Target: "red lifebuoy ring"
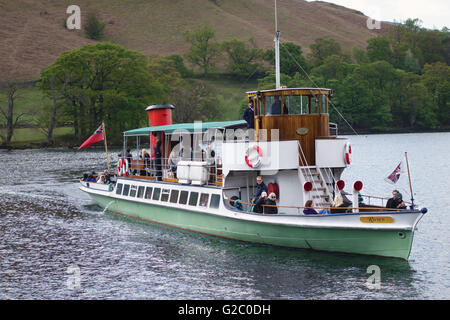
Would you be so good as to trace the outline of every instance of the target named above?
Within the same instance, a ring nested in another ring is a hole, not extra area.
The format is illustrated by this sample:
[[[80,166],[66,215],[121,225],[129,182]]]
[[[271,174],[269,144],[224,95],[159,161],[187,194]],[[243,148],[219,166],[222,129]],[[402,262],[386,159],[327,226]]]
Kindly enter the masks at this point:
[[[124,175],[124,176],[128,175],[128,163],[127,159],[125,159],[119,158],[117,170],[117,175],[120,176]]]
[[[351,145],[347,142],[345,145],[344,156],[344,160],[346,165],[349,165],[351,162]]]
[[[245,159],[246,164],[251,168],[256,168],[260,166],[261,164],[261,159],[263,155],[261,148],[257,145],[253,145],[253,146],[248,148],[246,152]],[[250,161],[249,158],[250,151],[251,151],[253,150],[257,151],[257,156],[256,161]]]

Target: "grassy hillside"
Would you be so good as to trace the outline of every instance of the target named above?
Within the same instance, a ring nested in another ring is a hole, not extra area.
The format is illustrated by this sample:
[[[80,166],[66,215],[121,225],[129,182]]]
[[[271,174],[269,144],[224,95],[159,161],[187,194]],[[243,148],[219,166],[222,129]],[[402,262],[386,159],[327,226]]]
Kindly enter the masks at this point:
[[[236,38],[244,41],[253,36],[259,46],[266,49],[273,46],[274,28],[274,0],[105,0],[90,1],[79,0],[75,3],[81,7],[82,24],[89,11],[97,11],[106,24],[106,40],[120,44],[129,49],[138,50],[148,55],[156,53],[163,55],[186,52],[188,47],[182,34],[200,24],[207,23],[216,28],[218,41]],[[74,2],[67,0],[18,0],[12,1],[0,0],[0,75],[3,80],[28,80],[38,78],[40,70],[53,62],[60,53],[94,42],[85,37],[82,30],[68,30],[63,26],[68,16],[65,9]],[[366,24],[367,17],[356,11],[322,2],[308,2],[301,0],[280,0],[278,4],[278,19],[283,41],[291,41],[300,44],[305,48],[318,37],[333,38],[339,42],[345,50],[350,50],[352,46],[366,47],[366,41],[380,31],[367,29]]]

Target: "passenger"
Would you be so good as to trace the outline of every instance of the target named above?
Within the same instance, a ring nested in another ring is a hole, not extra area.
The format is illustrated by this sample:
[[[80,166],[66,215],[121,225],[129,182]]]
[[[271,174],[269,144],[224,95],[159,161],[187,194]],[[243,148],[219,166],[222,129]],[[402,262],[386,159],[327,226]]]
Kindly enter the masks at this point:
[[[254,203],[260,198],[263,191],[268,192],[268,188],[264,182],[262,176],[257,176],[256,180],[257,182],[257,190],[254,199],[253,203]]]
[[[161,160],[162,156],[161,149],[161,140],[158,140],[155,147],[154,146],[155,165],[156,175],[157,181],[161,181],[162,179],[162,165]]]
[[[133,170],[132,172],[131,168],[132,158],[133,158],[131,153],[130,148],[127,148],[126,153],[126,159],[128,163],[129,173],[131,174],[135,174],[136,172],[136,170]]]
[[[175,149],[170,153],[168,161],[169,168],[169,172],[175,179],[177,176],[177,165],[179,160],[179,156],[177,157],[176,155],[177,153]]]
[[[142,149],[140,156],[140,159],[144,161],[142,170],[140,170],[140,174],[141,176],[145,176],[147,175],[147,171],[146,169],[150,167],[151,156],[150,155],[146,148]]]
[[[95,172],[92,172],[92,174],[88,176],[88,178],[84,181],[89,182],[97,182],[96,176],[97,176]]]
[[[106,184],[109,184],[111,181],[111,177],[108,170],[104,170],[103,177],[104,175],[104,182],[102,183]]]
[[[82,181],[87,181],[88,175],[89,174],[85,173],[83,175]]]
[[[319,213],[314,209],[314,205],[312,200],[307,200],[305,204],[305,209],[304,207],[303,214],[306,215],[315,215]]]
[[[281,114],[281,105],[280,96],[274,96],[275,100],[271,107],[270,115],[271,114]],[[287,108],[285,104],[284,105],[284,114],[288,114],[289,113]]]
[[[402,209],[406,209],[406,205],[402,198],[402,194],[397,190],[393,190],[393,198],[390,198],[387,203],[386,207],[389,208]]]
[[[260,198],[255,202],[255,204],[253,208],[253,212],[256,213],[263,213],[263,205],[267,199],[267,194],[264,190],[261,194]]]
[[[342,196],[339,194],[337,194],[333,202],[333,208],[331,209],[331,213],[345,213],[347,209],[344,208],[346,208],[350,205],[345,203],[344,202]]]
[[[241,211],[245,210],[244,209],[240,199],[236,196],[232,196],[230,200],[230,205],[231,205],[235,208]]]
[[[402,194],[397,190],[393,190],[392,195],[393,193],[393,197],[388,200],[386,206],[386,208],[403,209],[407,208],[406,207],[406,206],[402,199]]]
[[[243,118],[247,123],[247,128],[250,129],[254,129],[254,101],[250,99],[249,99],[248,103],[248,107],[244,110],[243,117]]]
[[[276,205],[276,194],[272,192],[266,200],[265,199],[264,205],[265,205],[263,210],[264,212],[264,214],[277,214],[278,212]]]

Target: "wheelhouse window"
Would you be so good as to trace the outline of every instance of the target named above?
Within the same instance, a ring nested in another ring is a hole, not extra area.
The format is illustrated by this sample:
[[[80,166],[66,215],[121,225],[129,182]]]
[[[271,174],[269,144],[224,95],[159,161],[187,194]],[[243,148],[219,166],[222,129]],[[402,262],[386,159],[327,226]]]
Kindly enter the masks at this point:
[[[148,187],[146,188],[145,197],[147,199],[151,199],[153,188],[154,187]]]
[[[170,202],[173,203],[177,203],[179,194],[179,190],[172,190],[171,193],[170,198]]]
[[[220,200],[220,195],[214,194],[211,195],[210,207],[213,208],[219,208]]]
[[[179,204],[183,204],[183,205],[187,204],[188,197],[189,193],[188,191],[181,191],[180,197],[179,200]]]
[[[139,198],[143,198],[144,194],[145,187],[143,186],[139,186],[137,196]]]
[[[153,194],[152,199],[155,200],[159,200],[161,192],[161,189],[159,188],[155,188]]]
[[[198,194],[199,196],[198,192],[191,192],[189,200],[189,205],[193,206],[197,206],[198,198]]]
[[[129,195],[131,197],[135,197],[136,195],[137,190],[137,186],[133,185],[131,185],[131,187]]]
[[[125,184],[123,188],[123,192],[122,195],[127,196],[129,195],[130,185],[126,184]]]
[[[118,182],[116,189],[116,194],[120,195],[122,192],[123,184],[119,183]]]
[[[167,202],[169,198],[170,190],[168,189],[164,189],[162,190],[161,201]]]
[[[209,194],[203,193],[202,193],[200,197],[200,199],[199,206],[206,207],[208,206]]]

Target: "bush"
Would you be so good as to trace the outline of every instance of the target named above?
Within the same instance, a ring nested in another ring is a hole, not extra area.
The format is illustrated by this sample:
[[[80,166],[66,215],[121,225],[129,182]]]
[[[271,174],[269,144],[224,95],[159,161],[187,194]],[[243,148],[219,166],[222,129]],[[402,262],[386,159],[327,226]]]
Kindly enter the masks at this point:
[[[103,32],[105,27],[106,27],[106,23],[104,23],[99,19],[97,14],[92,12],[88,14],[87,20],[85,24],[84,30],[86,35],[89,39],[97,40],[101,40],[103,38],[104,34]]]

